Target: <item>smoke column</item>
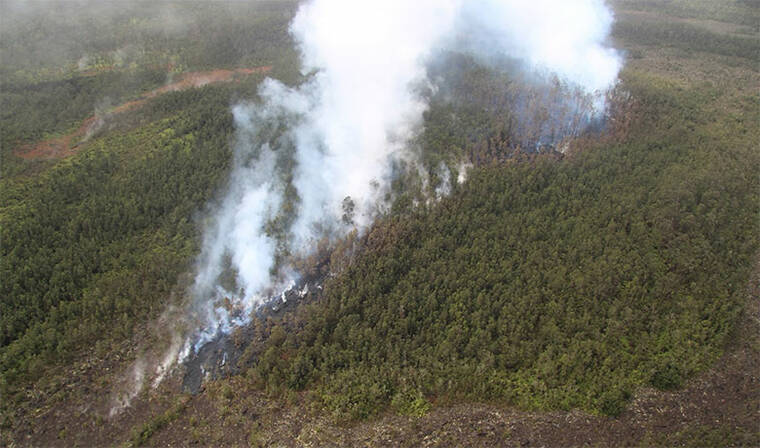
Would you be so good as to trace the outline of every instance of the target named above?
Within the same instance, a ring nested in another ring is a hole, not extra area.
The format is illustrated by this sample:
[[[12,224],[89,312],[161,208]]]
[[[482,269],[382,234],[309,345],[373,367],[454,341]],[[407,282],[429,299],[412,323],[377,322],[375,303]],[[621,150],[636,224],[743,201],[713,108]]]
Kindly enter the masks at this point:
[[[601,0],[480,0],[462,2],[458,31],[465,39],[464,47],[472,53],[486,58],[506,56],[518,59],[535,72],[556,75],[564,81],[576,84],[589,93],[600,92],[609,88],[615,81],[621,66],[621,61],[615,50],[604,45],[613,23],[612,13]]]
[[[321,238],[340,236],[355,226],[361,229],[371,223],[389,183],[389,165],[395,159],[413,160],[404,147],[420,126],[426,103],[414,92],[427,83],[426,64],[436,51],[457,47],[484,59],[506,57],[519,62],[527,72],[553,75],[590,94],[603,92],[613,86],[622,62],[615,51],[605,45],[613,17],[602,0],[415,0],[358,1],[354,0],[314,0],[301,5],[289,29],[299,46],[305,83],[293,89],[269,78],[261,84],[259,103],[238,105],[232,109],[238,134],[235,149],[235,163],[226,194],[218,206],[207,229],[193,289],[195,325],[199,328],[184,346],[180,359],[218,334],[245,322],[253,309],[292,286],[297,276],[287,263],[288,257],[308,255]],[[346,197],[355,205],[353,222],[341,220]]]

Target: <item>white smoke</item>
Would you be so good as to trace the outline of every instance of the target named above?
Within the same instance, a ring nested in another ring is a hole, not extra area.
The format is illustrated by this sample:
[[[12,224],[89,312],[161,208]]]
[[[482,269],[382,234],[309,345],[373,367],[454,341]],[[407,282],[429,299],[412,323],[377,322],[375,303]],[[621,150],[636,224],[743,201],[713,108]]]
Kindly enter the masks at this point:
[[[445,196],[448,196],[451,192],[451,173],[448,167],[444,162],[440,162],[438,167],[436,173],[439,179],[439,183],[435,190],[435,196],[437,200]]]
[[[240,105],[233,109],[233,117],[238,130],[238,141],[235,148],[235,166],[231,175],[228,192],[215,214],[215,220],[208,228],[192,293],[196,301],[195,317],[202,330],[193,343],[195,349],[221,332],[226,334],[236,324],[244,323],[254,307],[266,299],[265,293],[272,285],[270,272],[274,265],[276,240],[266,232],[267,223],[279,212],[283,194],[280,183],[275,177],[277,155],[269,144],[252,145],[261,135],[257,125],[288,118],[282,115],[284,109],[276,107],[259,108]],[[221,285],[220,276],[232,266],[237,275],[233,285]],[[289,103],[285,100],[288,112],[298,108],[297,103]],[[262,90],[271,85],[278,90],[280,85],[268,80]],[[186,356],[189,352],[189,346],[181,351]],[[293,98],[283,93],[282,98]]]
[[[233,112],[238,133],[235,162],[227,193],[208,227],[193,289],[197,324],[201,329],[183,349],[184,354],[247,320],[252,310],[294,284],[295,275],[287,263],[287,256],[309,255],[319,239],[347,233],[353,226],[341,219],[347,197],[354,206],[352,224],[361,229],[371,223],[389,183],[392,160],[414,160],[405,151],[408,141],[419,130],[427,105],[416,92],[429,83],[425,67],[434,53],[451,48],[467,51],[483,59],[502,58],[519,61],[529,72],[553,75],[590,94],[606,91],[615,82],[621,63],[615,51],[605,45],[612,21],[611,13],[601,0],[387,0],[381,1],[315,0],[302,4],[290,27],[302,55],[302,71],[308,81],[293,89],[269,78],[260,86],[260,103],[235,106]],[[444,180],[436,194],[447,194],[451,187],[449,169],[444,164],[437,169]],[[465,181],[466,167],[459,167],[457,182]]]
[[[387,183],[389,157],[402,151],[418,126],[426,106],[411,89],[426,79],[425,60],[435,45],[453,25],[457,10],[453,1],[425,0],[412,2],[404,1],[366,2],[348,1],[315,1],[304,6],[293,21],[292,31],[301,47],[305,72],[318,71],[312,81],[301,90],[311,104],[308,117],[296,131],[298,167],[295,178],[295,185],[301,197],[301,212],[294,226],[297,247],[309,242],[313,225],[340,216],[340,202],[349,195],[356,203],[357,224],[362,226],[370,223],[373,206],[381,193],[376,186]]]
[[[146,364],[145,360],[141,356],[133,364],[127,376],[124,380],[124,384],[120,384],[118,393],[111,397],[112,400],[109,411],[109,417],[113,417],[117,415],[126,408],[130,406],[132,401],[141,391],[145,380]]]
[[[472,167],[472,163],[465,161],[459,163],[457,169],[457,184],[462,184],[467,181],[467,176],[469,171]]]
[[[622,62],[616,51],[605,44],[613,22],[613,15],[602,0],[479,0],[475,1],[463,1],[458,28],[458,39],[463,40],[467,50],[476,55],[487,58],[497,58],[505,56],[521,61],[530,69],[536,72],[557,76],[564,81],[578,85],[588,93],[605,91],[616,81]]]

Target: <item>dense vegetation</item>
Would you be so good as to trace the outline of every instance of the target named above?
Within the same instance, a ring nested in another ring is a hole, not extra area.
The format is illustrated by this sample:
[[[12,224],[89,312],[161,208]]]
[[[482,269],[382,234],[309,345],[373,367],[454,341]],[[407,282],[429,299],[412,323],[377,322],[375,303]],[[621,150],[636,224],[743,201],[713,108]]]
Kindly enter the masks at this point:
[[[118,8],[109,3],[72,3],[54,16],[40,13],[49,3],[13,1],[3,5],[6,18],[0,31],[0,121],[3,130],[0,141],[1,174],[6,177],[22,171],[28,164],[13,155],[13,150],[22,145],[77,128],[85,118],[136,98],[185,72],[209,69],[276,65],[275,77],[293,72],[295,56],[286,27],[295,7],[292,2],[225,2],[212,5],[206,2],[160,2],[153,4],[142,2],[128,3]]]
[[[0,278],[0,392],[9,399],[17,390],[93,344],[104,354],[112,345],[129,337],[137,326],[164,309],[181,272],[187,272],[199,239],[197,217],[224,180],[229,165],[232,122],[230,103],[254,96],[261,74],[232,84],[171,93],[154,98],[143,107],[112,118],[112,130],[87,143],[77,156],[63,160],[22,160],[12,152],[22,144],[77,128],[85,117],[134,98],[164,83],[173,74],[185,70],[280,63],[274,76],[293,78],[292,51],[286,28],[293,6],[291,2],[248,5],[233,3],[211,10],[205,2],[171,11],[172,3],[162,3],[155,8],[166,8],[178,30],[169,30],[156,21],[152,8],[87,10],[85,3],[65,12],[60,21],[35,9],[44,4],[5,4],[19,21],[3,28],[2,133],[2,178],[0,202]],[[51,60],[36,61],[26,53],[59,47],[43,47],[33,36],[59,39],[65,47]],[[120,47],[130,43],[131,60],[111,61]],[[101,61],[80,69],[70,67],[83,55]],[[196,40],[199,30],[211,31],[211,39]],[[235,35],[242,39],[230,47],[229,37]],[[170,73],[158,63],[174,65]],[[266,25],[248,27],[261,21]]]
[[[424,132],[415,143],[432,180],[426,193],[416,178],[398,177],[396,207],[364,236],[342,242],[356,252],[336,250],[323,298],[298,310],[295,325],[259,322],[266,343],[252,345],[244,359],[247,381],[276,396],[301,391],[340,418],[366,418],[389,407],[404,415],[421,415],[434,403],[462,399],[508,403],[535,409],[583,409],[615,416],[641,385],[671,390],[715,360],[741,309],[751,259],[758,249],[760,104],[750,85],[756,80],[757,38],[737,32],[719,34],[691,24],[649,20],[642,25],[633,14],[620,14],[614,37],[627,45],[631,59],[640,59],[646,46],[660,46],[699,61],[726,60],[714,73],[735,67],[748,77],[746,87],[685,73],[683,79],[671,79],[645,65],[630,64],[622,78],[617,120],[626,124],[614,134],[591,135],[575,142],[565,157],[545,147],[546,155],[519,155],[523,134],[508,106],[514,92],[499,86],[514,81],[493,76],[465,59],[448,63],[468,68],[453,72],[445,65],[455,101],[433,97]],[[242,3],[217,9],[195,3],[174,31],[156,31],[151,10],[138,8],[119,15],[93,11],[90,28],[79,27],[75,13],[66,12],[66,20],[20,21],[0,30],[3,177],[0,181],[0,388],[5,411],[24,399],[23,388],[91,349],[105,355],[165,308],[199,246],[199,213],[214,195],[229,170],[232,124],[229,107],[236,99],[253,97],[259,76],[236,84],[166,94],[119,118],[119,126],[87,143],[79,154],[61,161],[23,161],[11,154],[14,147],[74,128],[108,97],[114,106],[166,81],[167,72],[274,63],[277,77],[296,78],[286,26],[293,4],[272,2],[251,11]],[[619,5],[661,10],[682,18],[716,18],[756,30],[757,8],[750,2],[619,0]],[[450,196],[421,207],[413,204],[439,184],[441,161],[453,171],[463,159],[474,163],[465,184],[453,184]],[[61,49],[55,58],[29,59],[37,36],[50,34],[77,45]],[[137,444],[178,417],[186,404],[185,399],[133,435]]]
[[[760,56],[760,49],[756,35],[717,34],[700,27],[686,23],[675,23],[663,21],[650,21],[642,23],[638,23],[631,21],[621,21],[616,27],[617,35],[631,42],[647,45],[672,46],[681,50],[694,51],[702,51],[727,56],[733,56],[744,58],[743,64],[755,64]]]
[[[4,83],[0,95],[2,107],[0,118],[3,128],[1,145],[5,150],[6,161],[11,158],[10,150],[22,143],[38,141],[50,134],[77,127],[85,117],[92,115],[99,108],[105,109],[111,106],[120,104],[138,92],[148,91],[161,85],[165,81],[166,73],[160,70],[144,70],[133,73],[107,72],[91,76],[36,83]]]
[[[469,181],[440,205],[407,218],[391,218],[367,236],[368,252],[342,276],[330,283],[326,297],[307,311],[303,331],[271,344],[255,366],[254,376],[271,388],[316,386],[327,406],[353,417],[365,417],[399,396],[414,398],[464,395],[474,399],[501,399],[531,407],[560,408],[582,407],[612,414],[619,412],[636,387],[648,383],[663,388],[678,387],[683,380],[715,359],[743,301],[743,285],[756,247],[757,183],[758,155],[742,141],[742,124],[737,125],[734,143],[699,124],[701,98],[711,93],[693,89],[674,96],[641,74],[630,74],[626,84],[646,105],[641,113],[653,118],[628,142],[587,149],[569,160],[539,159],[533,163],[498,165],[474,171]],[[750,102],[744,109],[758,119]]]
[[[134,130],[100,139],[77,157],[60,163],[38,177],[27,181],[6,184],[3,192],[2,231],[2,316],[0,364],[4,381],[10,382],[19,375],[34,371],[61,356],[74,352],[77,345],[94,340],[110,341],[129,337],[136,323],[159,311],[196,248],[196,229],[192,219],[199,206],[209,200],[226,172],[232,121],[229,111],[229,92],[212,86],[201,90],[173,94],[160,102],[177,108],[176,100],[182,100],[184,110]]]
[[[744,287],[758,244],[757,228],[760,157],[756,150],[758,113],[757,96],[737,91],[737,86],[707,83],[681,88],[675,81],[628,68],[620,87],[636,99],[634,125],[623,139],[582,144],[570,158],[540,157],[529,163],[497,163],[473,170],[469,181],[437,205],[408,215],[388,217],[361,240],[365,250],[341,275],[328,283],[323,300],[306,308],[287,336],[275,325],[268,343],[250,359],[249,379],[274,394],[284,390],[311,390],[316,400],[342,418],[367,417],[390,405],[401,413],[424,412],[430,400],[470,399],[503,401],[530,408],[568,409],[578,407],[615,416],[638,387],[648,385],[670,390],[715,360],[744,302]],[[678,25],[670,24],[668,33],[684,48],[752,58],[756,52],[757,42],[725,40],[704,48]],[[648,29],[625,24],[617,27],[616,35],[625,40],[632,31],[646,35]],[[426,139],[426,145],[451,144],[449,140]],[[430,153],[446,153],[446,148],[428,147]],[[716,105],[729,103],[731,107],[718,113]],[[642,37],[634,43],[651,43]]]

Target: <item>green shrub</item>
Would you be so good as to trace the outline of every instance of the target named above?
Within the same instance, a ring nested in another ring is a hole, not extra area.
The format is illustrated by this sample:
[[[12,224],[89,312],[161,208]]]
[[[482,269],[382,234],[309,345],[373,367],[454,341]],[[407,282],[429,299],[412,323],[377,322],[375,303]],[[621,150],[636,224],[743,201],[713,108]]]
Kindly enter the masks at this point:
[[[398,414],[407,416],[418,417],[424,416],[430,410],[431,405],[419,391],[414,390],[406,390],[398,392],[394,395],[391,401],[391,406]]]
[[[657,368],[653,373],[650,381],[653,386],[661,390],[673,390],[682,386],[683,378],[680,367],[674,363],[668,362],[663,366]]]

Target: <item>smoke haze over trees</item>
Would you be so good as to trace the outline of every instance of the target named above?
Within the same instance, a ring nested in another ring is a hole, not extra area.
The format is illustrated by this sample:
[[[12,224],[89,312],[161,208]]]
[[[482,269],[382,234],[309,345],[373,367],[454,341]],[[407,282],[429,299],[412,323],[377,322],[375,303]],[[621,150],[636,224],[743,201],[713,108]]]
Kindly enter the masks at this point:
[[[756,391],[757,333],[745,293],[759,244],[757,63],[758,9],[753,2],[696,0],[348,2],[59,2],[0,2],[0,445],[255,445],[388,443],[519,444],[571,445],[581,439],[601,445],[759,445],[754,413],[760,398]],[[192,83],[205,72],[225,73],[225,82]],[[738,339],[747,347],[747,363],[732,348]],[[60,142],[62,151],[36,151],[51,142]],[[524,417],[539,423],[525,437]],[[674,403],[663,411],[657,396]]]
[[[423,167],[409,145],[423,123],[423,113],[430,106],[418,89],[427,87],[434,91],[445,87],[428,77],[428,65],[444,52],[465,52],[498,71],[510,67],[513,74],[521,73],[528,91],[505,100],[500,106],[511,106],[522,130],[521,143],[537,146],[579,134],[584,125],[603,113],[604,95],[614,85],[621,62],[615,51],[605,45],[612,18],[604,3],[597,1],[543,1],[527,4],[511,1],[454,1],[390,2],[315,1],[302,4],[289,28],[301,53],[302,71],[308,77],[294,89],[275,81],[266,81],[259,90],[263,102],[234,108],[239,137],[235,167],[228,192],[206,237],[193,293],[202,317],[200,343],[216,335],[219,329],[228,332],[232,321],[242,322],[254,307],[292,286],[297,277],[287,256],[307,257],[322,238],[345,234],[352,228],[342,223],[342,203],[348,198],[354,205],[352,222],[361,230],[392,205],[385,200],[394,177],[393,165],[405,164],[410,170],[438,169],[442,182],[449,182],[450,167]],[[215,280],[232,268],[237,279],[230,290]],[[232,300],[235,311],[215,304]],[[566,108],[575,113],[553,113]]]

